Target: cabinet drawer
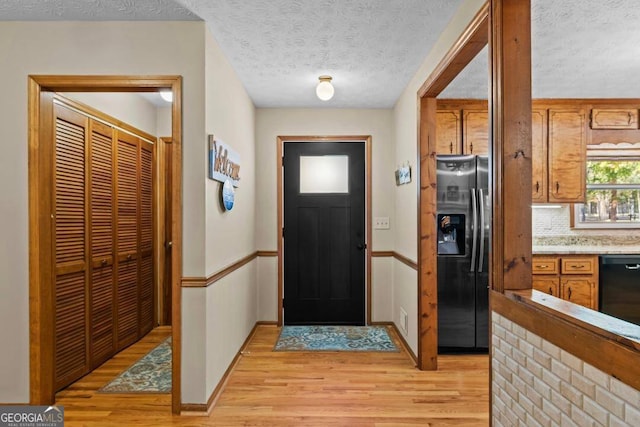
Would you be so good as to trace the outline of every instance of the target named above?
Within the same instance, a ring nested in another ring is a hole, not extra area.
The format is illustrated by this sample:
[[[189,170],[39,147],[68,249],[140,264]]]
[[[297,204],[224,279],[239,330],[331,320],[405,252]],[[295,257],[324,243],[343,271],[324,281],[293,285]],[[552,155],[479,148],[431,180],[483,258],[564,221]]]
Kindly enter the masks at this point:
[[[559,272],[558,265],[559,265],[558,258],[550,257],[534,257],[533,260],[532,270],[533,274],[556,274]]]
[[[623,109],[592,109],[591,120],[591,129],[638,129],[638,109]]]
[[[562,262],[562,274],[591,274],[595,272],[596,265],[597,261],[593,258],[563,258],[561,262]]]

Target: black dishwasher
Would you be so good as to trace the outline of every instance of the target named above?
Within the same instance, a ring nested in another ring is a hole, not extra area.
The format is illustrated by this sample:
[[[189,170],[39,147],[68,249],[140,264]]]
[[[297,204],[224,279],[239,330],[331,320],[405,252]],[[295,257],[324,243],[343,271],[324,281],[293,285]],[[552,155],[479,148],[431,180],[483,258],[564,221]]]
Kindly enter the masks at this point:
[[[599,303],[600,311],[604,313],[635,324],[640,325],[640,255],[600,255],[599,284]]]

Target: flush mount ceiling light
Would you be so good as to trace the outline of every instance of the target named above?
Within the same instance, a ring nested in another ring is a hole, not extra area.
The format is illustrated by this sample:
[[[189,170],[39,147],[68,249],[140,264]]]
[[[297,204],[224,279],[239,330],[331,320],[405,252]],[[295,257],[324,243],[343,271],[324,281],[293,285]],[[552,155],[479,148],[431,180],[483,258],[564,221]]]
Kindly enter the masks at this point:
[[[324,75],[319,77],[319,82],[316,88],[316,93],[319,99],[323,101],[328,101],[333,97],[334,93],[334,88],[331,83],[333,77]]]
[[[172,103],[173,96],[173,92],[170,90],[161,90],[159,93],[163,100],[170,103],[171,101]]]

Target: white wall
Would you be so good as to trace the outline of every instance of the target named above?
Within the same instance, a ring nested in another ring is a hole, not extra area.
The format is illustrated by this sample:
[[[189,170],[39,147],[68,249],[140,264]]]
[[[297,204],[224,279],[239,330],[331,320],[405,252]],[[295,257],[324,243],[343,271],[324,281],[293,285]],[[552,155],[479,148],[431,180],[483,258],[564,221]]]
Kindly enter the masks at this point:
[[[259,257],[257,261],[257,294],[258,306],[257,319],[261,321],[266,321],[273,322],[278,320],[277,309],[278,302],[277,285],[277,257]]]
[[[381,109],[258,109],[256,116],[256,199],[256,245],[261,250],[273,250],[277,249],[276,164],[276,136],[303,135],[309,136],[314,135],[330,136],[335,135],[372,135],[372,215],[390,217],[391,230],[374,230],[369,249],[376,251],[393,249],[393,236],[396,225],[393,198],[395,186],[393,155],[393,128],[391,111]],[[277,297],[270,301],[263,299],[265,294],[277,296],[276,277],[272,276],[277,273],[277,258],[265,258],[260,261],[262,270],[272,275],[260,275],[258,281],[259,292],[261,296],[260,308],[261,320],[277,320]],[[375,286],[388,287],[390,283],[373,280]],[[375,294],[386,294],[384,290],[374,290]]]
[[[394,259],[392,271],[393,272],[392,307],[392,316],[390,320],[396,324],[398,330],[402,334],[412,351],[417,355],[418,351],[418,320],[417,285],[417,271],[410,267]],[[402,308],[407,314],[408,319],[406,332],[402,330],[400,318]]]
[[[155,135],[159,137],[170,137],[172,133],[171,124],[172,118],[172,114],[171,107],[156,108],[156,122]]]
[[[374,322],[387,322],[392,321],[393,317],[393,270],[394,258],[388,257],[372,257],[372,300],[371,309],[372,313],[371,320]]]
[[[421,86],[486,1],[482,0],[465,0],[458,9],[456,13],[398,100],[393,111],[395,150],[395,163],[400,164],[409,160],[413,168],[418,161],[417,142],[417,119],[418,103],[417,92]],[[396,227],[394,233],[394,243],[395,251],[413,260],[417,260],[417,185],[418,181],[417,177],[409,184],[398,187],[395,196]],[[407,275],[399,261],[394,261],[394,321],[399,328],[397,314],[399,301],[405,301],[406,306],[417,307],[417,274]],[[418,321],[416,308],[413,315],[409,312],[409,324],[415,326]],[[409,344],[417,343],[417,330],[410,331]]]
[[[63,96],[81,102],[134,127],[157,137],[157,108],[151,103],[138,94],[129,92],[117,93],[85,92],[76,92],[74,93],[63,93]],[[172,124],[169,120],[169,129]]]
[[[0,354],[0,402],[27,402],[29,398],[28,212],[27,151],[27,75],[32,74],[72,74],[183,75],[184,196],[183,200],[184,212],[184,276],[204,276],[204,168],[200,161],[203,152],[194,146],[205,139],[204,107],[204,23],[197,22],[0,22],[0,77],[3,82],[4,95],[0,100],[0,139],[3,143],[3,154],[0,158],[0,193],[4,196],[1,210],[0,232],[5,243],[0,249],[0,337],[4,349]],[[182,311],[188,315],[191,311],[187,305]],[[172,61],[167,61],[167,54],[171,55]]]

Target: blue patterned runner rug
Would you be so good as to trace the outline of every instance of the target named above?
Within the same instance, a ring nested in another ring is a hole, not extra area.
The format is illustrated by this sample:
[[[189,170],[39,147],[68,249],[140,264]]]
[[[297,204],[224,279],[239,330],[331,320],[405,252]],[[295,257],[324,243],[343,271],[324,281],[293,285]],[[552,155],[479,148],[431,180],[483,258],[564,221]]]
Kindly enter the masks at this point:
[[[171,380],[172,368],[171,337],[169,337],[113,380],[97,392],[106,393],[170,393],[172,386]]]
[[[380,326],[284,326],[273,350],[278,351],[357,351],[380,352],[395,352],[399,351],[388,333],[386,327]]]

